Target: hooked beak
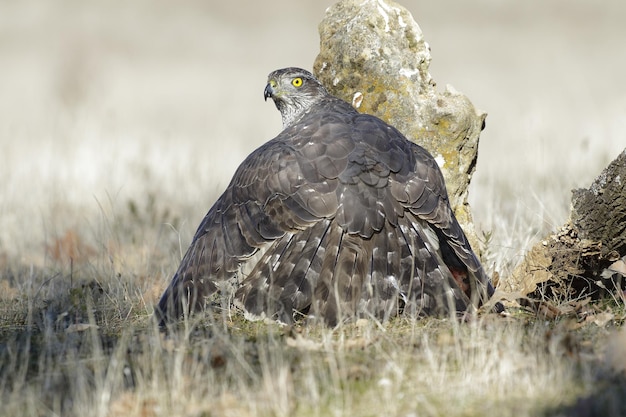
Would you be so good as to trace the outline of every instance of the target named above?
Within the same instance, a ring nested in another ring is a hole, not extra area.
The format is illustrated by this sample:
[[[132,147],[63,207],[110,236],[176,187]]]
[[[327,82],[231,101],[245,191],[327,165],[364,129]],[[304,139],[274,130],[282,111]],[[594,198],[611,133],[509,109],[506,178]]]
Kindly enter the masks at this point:
[[[265,88],[264,91],[264,97],[265,101],[267,101],[267,97],[272,98],[274,93],[274,90],[271,84],[272,83],[268,83]]]

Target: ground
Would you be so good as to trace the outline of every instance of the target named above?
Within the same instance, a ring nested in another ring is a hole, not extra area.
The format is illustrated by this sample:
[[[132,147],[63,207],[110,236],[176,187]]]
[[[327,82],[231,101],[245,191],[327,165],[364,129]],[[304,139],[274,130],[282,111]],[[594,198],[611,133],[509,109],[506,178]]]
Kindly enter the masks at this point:
[[[591,303],[581,300],[557,300],[563,314],[545,316],[529,310],[509,308],[506,318],[483,314],[465,324],[445,319],[363,321],[336,329],[248,322],[235,312],[218,310],[198,317],[167,338],[158,333],[151,320],[152,307],[178,265],[196,226],[248,152],[280,132],[280,114],[261,98],[268,72],[284,66],[311,67],[319,46],[316,27],[330,1],[273,1],[237,8],[226,2],[178,2],[152,1],[84,3],[64,0],[55,3],[7,2],[0,4],[0,115],[0,361],[0,415],[122,415],[139,416],[318,415],[480,416],[484,415],[547,416],[624,415],[625,306],[619,297]],[[598,6],[583,1],[525,2],[483,0],[471,3],[450,0],[439,2],[403,1],[418,21],[432,50],[431,74],[441,87],[453,85],[489,114],[470,195],[475,220],[483,238],[484,265],[504,282],[532,244],[563,224],[568,214],[571,188],[586,186],[622,150],[626,125],[622,116],[626,91],[621,79],[626,53],[622,45],[624,3],[616,0]]]

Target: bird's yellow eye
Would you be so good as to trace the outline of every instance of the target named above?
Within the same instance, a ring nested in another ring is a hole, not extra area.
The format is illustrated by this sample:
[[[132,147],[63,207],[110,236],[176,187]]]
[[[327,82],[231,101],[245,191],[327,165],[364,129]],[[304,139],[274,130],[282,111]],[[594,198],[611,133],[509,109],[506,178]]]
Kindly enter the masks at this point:
[[[298,77],[292,80],[292,85],[296,87],[300,87],[303,83],[303,82],[302,78]]]

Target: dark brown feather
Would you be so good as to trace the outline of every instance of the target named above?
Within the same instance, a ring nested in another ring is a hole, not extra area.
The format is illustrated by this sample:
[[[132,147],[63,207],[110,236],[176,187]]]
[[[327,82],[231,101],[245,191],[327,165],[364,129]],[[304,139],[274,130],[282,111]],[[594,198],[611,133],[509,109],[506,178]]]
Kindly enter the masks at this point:
[[[215,293],[234,301],[252,315],[272,317],[289,323],[303,314],[321,318],[331,325],[348,318],[373,316],[383,320],[404,311],[415,315],[446,314],[479,306],[494,290],[450,208],[443,178],[435,161],[427,151],[404,138],[402,134],[376,117],[357,113],[349,104],[331,96],[307,71],[291,68],[272,73],[265,94],[272,97],[283,114],[285,130],[255,151],[240,165],[228,187],[205,216],[170,285],[155,310],[162,325],[202,306]],[[291,86],[290,79],[300,77],[305,81],[300,89]]]

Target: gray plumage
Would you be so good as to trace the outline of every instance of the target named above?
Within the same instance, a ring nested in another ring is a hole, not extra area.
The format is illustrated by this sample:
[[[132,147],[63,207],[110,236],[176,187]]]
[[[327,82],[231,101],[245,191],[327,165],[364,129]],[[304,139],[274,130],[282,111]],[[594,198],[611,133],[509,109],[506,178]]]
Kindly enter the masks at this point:
[[[229,298],[252,315],[269,317],[289,322],[302,315],[318,316],[331,325],[352,317],[371,316],[384,319],[404,311],[417,315],[445,314],[477,307],[493,293],[493,288],[451,210],[443,178],[435,160],[425,149],[409,141],[397,130],[374,116],[358,113],[347,103],[333,96],[307,71],[295,67],[271,72],[264,94],[266,99],[272,98],[283,118],[284,129],[279,135],[250,154],[239,167],[229,185],[203,219],[173,279],[156,308],[156,315],[162,325],[203,307],[206,299],[216,293]]]

